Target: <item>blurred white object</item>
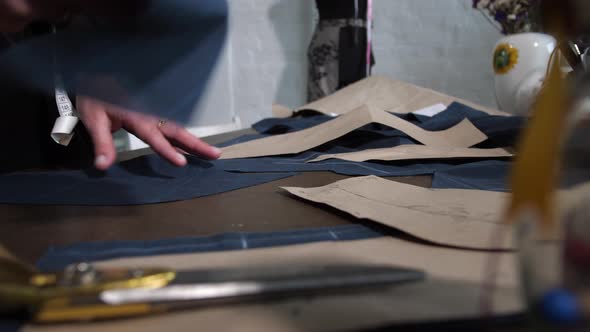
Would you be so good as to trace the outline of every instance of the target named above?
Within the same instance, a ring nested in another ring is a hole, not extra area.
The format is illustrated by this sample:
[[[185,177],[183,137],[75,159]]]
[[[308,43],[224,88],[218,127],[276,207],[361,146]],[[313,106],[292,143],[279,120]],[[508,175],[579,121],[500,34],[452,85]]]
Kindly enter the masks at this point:
[[[200,138],[204,138],[210,136],[221,134],[242,129],[241,123],[238,117],[234,122],[235,123],[208,126],[194,127],[187,127],[186,129],[193,135]],[[137,137],[130,133],[127,133],[128,137],[128,141],[124,148],[119,151],[135,150],[149,147],[147,144]]]
[[[541,87],[545,76],[550,57],[556,46],[556,40],[549,35],[537,33],[521,33],[507,36],[499,40],[495,46],[493,56],[493,63],[496,99],[501,110],[516,115],[527,115],[534,99]]]
[[[432,117],[446,110],[447,108],[448,107],[443,104],[440,103],[412,112],[414,114]]]

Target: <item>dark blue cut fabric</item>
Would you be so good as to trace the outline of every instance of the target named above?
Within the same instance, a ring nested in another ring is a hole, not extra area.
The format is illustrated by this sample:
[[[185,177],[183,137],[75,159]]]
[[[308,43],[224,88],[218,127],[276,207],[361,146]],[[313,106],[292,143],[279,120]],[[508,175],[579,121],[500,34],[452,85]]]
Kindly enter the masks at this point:
[[[487,160],[459,165],[435,172],[433,179],[432,186],[434,188],[478,189],[480,190],[499,191],[505,192],[509,190],[509,186],[508,177],[512,163],[508,161],[492,160]]]
[[[312,127],[333,119],[333,117],[319,113],[311,115],[291,117],[287,118],[266,118],[252,125],[252,128],[258,132],[264,134],[271,134],[273,135],[286,133],[300,130]]]
[[[298,116],[290,118],[283,118],[279,119],[275,118],[265,119],[258,122],[251,127],[262,134],[270,134],[275,135],[298,131],[312,127],[334,119],[335,118],[321,114],[315,114],[317,115],[305,116]],[[386,136],[407,136],[406,134],[396,129],[376,123],[372,123],[361,127],[354,131],[365,134],[366,133],[372,133],[373,135]],[[415,122],[415,118],[397,114],[394,115],[411,122]]]
[[[93,170],[80,171],[32,172],[0,175],[0,203],[17,204],[110,205],[126,205],[156,203],[188,199],[224,192],[272,181],[304,171],[328,171],[351,176],[373,175],[380,176],[398,176],[435,175],[434,186],[442,188],[446,186],[495,190],[505,190],[503,175],[509,166],[508,161],[494,160],[471,163],[463,167],[464,160],[408,161],[381,162],[377,161],[355,162],[333,159],[312,163],[306,162],[323,154],[345,153],[374,148],[391,147],[406,144],[417,143],[399,131],[376,124],[371,124],[301,154],[255,158],[221,160],[209,162],[190,157],[188,167],[176,168],[155,156],[147,156],[121,163],[104,173]],[[509,145],[509,141],[515,138],[522,124],[522,118],[490,116],[455,102],[445,111],[429,119],[404,114],[405,118],[430,130],[441,130],[449,127],[468,117],[485,132],[493,134],[487,142],[490,147]],[[310,116],[299,119],[279,119],[281,126],[298,129],[309,125]],[[268,136],[264,133],[237,138],[223,145],[228,145]],[[276,123],[265,130],[273,133]],[[321,118],[330,118],[323,115],[314,115]],[[490,163],[498,166],[491,168]],[[498,168],[505,169],[503,173]]]
[[[242,172],[332,171],[339,174],[355,176],[365,175],[392,176],[436,175],[434,186],[442,188],[446,186],[455,187],[497,190],[506,190],[503,173],[496,168],[509,168],[509,160],[486,160],[479,162],[469,162],[470,167],[460,167],[466,160],[406,161],[398,161],[384,162],[376,161],[356,162],[332,159],[314,163],[306,162],[324,154],[346,153],[368,149],[392,147],[404,144],[418,144],[414,140],[397,130],[378,124],[369,124],[323,145],[298,154],[252,158],[224,160],[218,162],[219,167],[229,171]],[[446,110],[432,117],[409,114],[396,114],[400,117],[428,130],[443,130],[453,126],[466,118],[489,137],[485,142],[480,143],[477,147],[486,148],[513,146],[525,121],[523,117],[507,116],[493,116],[459,103],[452,103]],[[272,135],[288,133],[308,128],[333,119],[329,116],[317,113],[306,113],[300,116],[280,119],[266,119],[252,125],[261,135],[250,135],[223,144],[226,146]],[[502,165],[492,169],[489,164]],[[465,178],[461,179],[463,173]]]
[[[357,162],[334,159],[313,163],[306,162],[324,154],[346,153],[368,149],[394,147],[405,144],[418,144],[414,140],[397,130],[378,124],[369,124],[343,136],[307,151],[297,154],[252,158],[222,160],[217,163],[224,170],[236,172],[293,172],[316,171],[331,171],[339,174],[355,176],[367,175],[390,176],[432,175],[436,172],[452,168],[465,162],[465,160],[397,161],[386,162],[380,161]],[[484,148],[504,147],[513,145],[524,122],[524,118],[508,116],[492,116],[459,103],[452,103],[446,110],[432,117],[428,117],[411,114],[397,115],[425,129],[434,131],[448,129],[466,118],[470,119],[481,131],[487,134],[489,139],[477,146]],[[250,135],[225,143],[224,146],[230,145],[275,134],[281,134],[305,129],[333,119],[332,117],[317,113],[282,119],[265,119],[252,126],[260,132],[259,136]]]
[[[250,233],[227,233],[203,237],[166,239],[149,241],[113,241],[84,243],[50,248],[37,262],[37,266],[44,271],[48,271],[60,269],[72,263],[85,261],[89,262],[124,257],[149,256],[166,254],[206,252],[248,249],[299,244],[323,241],[338,241],[374,238],[387,234],[387,230],[358,224],[340,226],[311,228],[287,231]]]
[[[476,147],[487,148],[514,146],[521,130],[524,126],[526,122],[526,118],[518,116],[500,116],[490,115],[484,112],[476,110],[460,103],[454,102],[444,111],[430,118],[424,117],[416,117],[421,124],[419,126],[427,130],[441,130],[446,129],[458,123],[465,118],[469,119],[475,126],[488,136],[487,140],[477,145]]]
[[[304,112],[294,117],[284,118],[266,118],[252,125],[252,128],[258,132],[264,134],[270,134],[274,135],[297,131],[315,126],[335,118],[318,112]],[[430,117],[418,115],[410,113],[405,114],[391,113],[406,121],[415,122],[420,119],[430,119]],[[403,135],[403,133],[397,131],[395,132]],[[390,128],[383,126],[383,128],[391,129]]]
[[[219,167],[225,170],[235,172],[298,172],[321,171],[330,171],[339,174],[353,176],[360,176],[373,175],[385,177],[390,176],[406,176],[431,175],[440,170],[444,170],[455,166],[459,161],[437,162],[421,162],[417,163],[409,161],[391,162],[360,162],[332,159],[311,163],[305,162],[319,156],[323,153],[312,151],[308,151],[300,154],[288,156],[280,156],[240,159],[234,159],[222,160],[215,162]],[[332,148],[329,153],[337,153],[350,152],[350,150]]]
[[[130,205],[156,203],[190,199],[224,192],[265,183],[294,175],[294,173],[278,173],[266,174],[262,173],[242,174],[227,172],[220,168],[213,162],[204,161],[194,157],[188,157],[188,166],[180,168],[173,166],[158,156],[150,155],[119,163],[106,172],[91,170],[76,170],[45,172],[25,172],[0,175],[0,203],[13,204],[74,205]]]
[[[457,124],[465,118],[469,119],[475,126],[488,136],[488,140],[479,144],[478,147],[488,148],[512,146],[525,122],[525,118],[516,116],[496,116],[482,112],[460,103],[454,102],[444,111],[432,117],[423,116],[412,114],[394,114],[426,130],[435,131],[447,129]],[[262,120],[252,126],[260,134],[281,134],[305,129],[333,119],[333,117],[321,114],[308,115],[281,119],[272,118]],[[375,136],[389,137],[394,136],[408,137],[400,131],[378,124],[370,124],[355,130],[362,135],[371,134]]]
[[[24,324],[24,322],[2,317],[0,315],[0,331],[3,332],[16,332],[20,330],[20,329]]]

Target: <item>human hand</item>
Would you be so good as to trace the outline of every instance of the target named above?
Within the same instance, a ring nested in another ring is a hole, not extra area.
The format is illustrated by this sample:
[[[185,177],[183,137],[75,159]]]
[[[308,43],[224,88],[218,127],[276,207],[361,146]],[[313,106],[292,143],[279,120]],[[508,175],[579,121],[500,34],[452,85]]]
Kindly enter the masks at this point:
[[[48,9],[41,4],[34,0],[0,0],[0,32],[15,32],[20,31],[36,18],[42,16],[44,11]],[[56,11],[57,9],[51,10]]]
[[[188,162],[182,152],[198,155],[208,159],[217,159],[222,152],[217,148],[209,145],[199,139],[177,124],[172,122],[164,122],[153,116],[126,110],[89,97],[78,96],[77,101],[77,109],[80,119],[87,129],[94,144],[95,156],[95,167],[101,170],[106,170],[115,162],[116,154],[112,133],[123,128],[138,137],[151,147],[156,153],[174,165],[183,167]]]

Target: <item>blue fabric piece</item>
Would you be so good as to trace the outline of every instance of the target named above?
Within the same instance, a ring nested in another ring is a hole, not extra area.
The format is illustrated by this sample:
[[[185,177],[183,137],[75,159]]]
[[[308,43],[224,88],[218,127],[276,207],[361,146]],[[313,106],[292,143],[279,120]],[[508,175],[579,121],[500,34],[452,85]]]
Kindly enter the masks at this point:
[[[306,116],[300,116],[285,118],[266,118],[252,125],[253,129],[260,133],[267,134],[273,134],[273,135],[286,133],[300,130],[312,127],[328,121],[334,119],[333,117],[319,113]]]
[[[431,117],[419,116],[416,117],[418,121],[426,124],[430,124],[428,128],[439,128],[449,126],[444,123],[456,123],[462,119],[466,118],[472,121],[476,119],[492,116],[487,113],[475,109],[466,105],[457,102],[453,102],[448,106],[446,110],[435,115]]]
[[[87,262],[125,257],[149,256],[167,254],[208,252],[259,248],[290,245],[324,241],[338,241],[374,238],[387,234],[387,230],[382,230],[360,224],[329,227],[311,228],[299,230],[272,232],[248,233],[227,233],[203,237],[166,239],[149,241],[113,241],[85,243],[50,248],[37,262],[37,267],[43,271],[58,270],[72,263],[85,261]]]
[[[460,103],[454,102],[448,106],[447,110],[429,118],[417,117],[417,120],[422,123],[419,126],[427,130],[443,130],[453,126],[466,118],[470,120],[472,124],[488,136],[487,140],[475,146],[477,147],[486,148],[503,147],[514,146],[520,132],[526,122],[526,118],[518,116],[498,116],[490,115],[484,112],[476,110]]]
[[[0,203],[13,204],[74,205],[128,205],[157,203],[190,199],[261,184],[294,175],[294,173],[278,173],[266,174],[262,173],[242,174],[226,172],[213,162],[204,161],[188,155],[188,166],[180,168],[173,166],[158,156],[150,155],[119,163],[106,172],[94,170],[76,170],[45,172],[25,172],[0,175]]]
[[[457,159],[442,161],[399,161],[383,162],[375,161],[357,162],[333,159],[312,163],[306,162],[324,154],[346,153],[368,149],[392,147],[404,144],[418,144],[414,140],[397,130],[378,124],[369,124],[313,149],[297,154],[253,158],[222,160],[217,164],[224,170],[238,172],[293,172],[316,171],[331,171],[339,174],[355,176],[369,175],[386,176],[402,176],[429,175],[452,168],[465,162]],[[481,130],[490,138],[477,146],[487,148],[512,146],[525,120],[519,117],[492,116],[459,103],[452,103],[446,110],[432,117],[417,116],[413,114],[397,115],[427,130],[443,130],[453,126],[467,117]],[[321,114],[306,115],[282,119],[265,119],[252,126],[262,134],[239,138],[224,145],[230,145],[268,136],[296,131],[320,124],[334,118]],[[443,178],[444,173],[439,176],[439,180]]]
[[[454,167],[458,161],[440,162],[425,162],[417,163],[409,161],[402,161],[394,163],[388,162],[357,162],[342,160],[332,159],[311,163],[305,162],[324,154],[316,151],[308,151],[292,156],[284,156],[220,160],[217,164],[224,170],[235,172],[298,172],[321,171],[330,171],[338,174],[354,176],[360,176],[373,175],[385,177],[388,176],[406,176],[431,175],[440,170],[444,170]],[[336,148],[331,148],[328,153],[337,153],[350,152],[352,149]]]
[[[252,128],[258,132],[264,134],[272,134],[272,135],[288,133],[312,127],[336,118],[322,113],[312,112],[303,112],[303,113],[294,117],[284,118],[270,118],[264,119],[252,125]],[[423,119],[430,119],[430,117],[415,115],[410,113],[404,114],[391,113],[404,120],[414,122],[423,117]]]
[[[112,11],[117,20],[94,15],[84,27],[75,26],[61,30],[55,35],[43,35],[20,43],[0,55],[0,85],[13,86],[15,81],[31,89],[52,95],[54,78],[53,67],[55,54],[64,84],[68,91],[75,94],[90,96],[130,109],[148,112],[163,118],[184,122],[189,120],[195,105],[202,95],[225,41],[227,29],[228,5],[226,0],[131,0],[123,1],[103,0],[94,4],[99,14]]]
[[[459,165],[435,172],[433,179],[432,186],[434,188],[478,189],[482,190],[499,191],[504,192],[509,191],[509,186],[508,178],[511,166],[511,162],[498,160],[487,160]]]
[[[354,131],[331,142],[326,143],[310,150],[323,153],[335,153],[352,152],[367,149],[388,147],[406,144],[416,144],[415,141],[407,137],[383,137],[377,134],[373,134],[365,132]],[[220,147],[224,147],[253,140],[267,137],[273,135],[263,134],[248,134],[227,141],[217,145]],[[282,155],[285,156],[295,156],[292,154],[290,155]]]
[[[274,118],[264,119],[254,124],[252,128],[262,134],[268,134],[273,135],[289,133],[309,128],[326,122],[334,119],[335,118],[321,114],[317,114],[310,116],[301,116],[289,118]],[[355,130],[356,132],[377,134],[381,136],[407,136],[402,131],[376,123],[372,123],[361,127]],[[406,119],[405,115],[393,114],[403,119]],[[408,121],[416,119],[413,118],[407,118]]]
[[[473,189],[506,192],[510,192],[510,186],[509,178],[513,163],[507,160],[487,160],[460,164],[436,171],[433,177],[432,188],[441,188]],[[567,176],[562,176],[560,186],[562,188],[568,188],[585,182],[590,181],[590,174],[587,169],[577,168],[570,168],[566,170]]]
[[[475,126],[488,136],[488,140],[476,146],[486,148],[512,146],[525,122],[525,118],[516,116],[494,116],[457,102],[449,104],[446,110],[431,117],[409,114],[394,114],[426,130],[435,131],[447,129],[457,124],[465,118],[469,119]],[[321,114],[314,114],[281,119],[272,118],[262,120],[252,126],[261,134],[281,134],[305,129],[333,119],[333,117]],[[361,135],[370,134],[376,136],[389,137],[393,136],[408,137],[397,130],[378,124],[370,124],[355,130]]]
[[[5,318],[0,317],[0,331],[3,332],[16,332],[20,330],[20,329],[24,324],[24,322],[10,319],[9,318],[3,319]]]

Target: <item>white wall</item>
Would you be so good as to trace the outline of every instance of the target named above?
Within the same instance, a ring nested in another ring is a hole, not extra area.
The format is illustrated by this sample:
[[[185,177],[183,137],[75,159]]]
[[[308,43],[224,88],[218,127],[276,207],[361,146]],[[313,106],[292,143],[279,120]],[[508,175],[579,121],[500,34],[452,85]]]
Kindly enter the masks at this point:
[[[487,106],[496,106],[493,85],[493,76],[491,55],[494,44],[502,36],[487,20],[481,13],[471,8],[472,0],[375,0],[375,41],[374,50],[377,64],[374,72],[439,91]]]
[[[240,118],[242,127],[271,115],[271,103],[278,102],[295,108],[305,103],[307,71],[306,51],[313,29],[315,13],[313,0],[230,0],[230,26],[226,52],[220,61],[216,74],[206,99],[200,104],[193,120],[192,125],[214,125],[226,123],[236,116]],[[374,73],[406,81],[489,106],[495,106],[491,65],[491,50],[500,35],[482,15],[471,8],[471,0],[375,0],[374,49],[377,64]]]
[[[306,49],[312,34],[313,24],[314,2],[310,0],[230,0],[230,40],[233,52],[232,61],[233,70],[234,100],[236,111],[245,126],[270,115],[272,103],[276,101],[292,107],[302,104],[306,94],[305,89],[307,76],[306,63]]]

